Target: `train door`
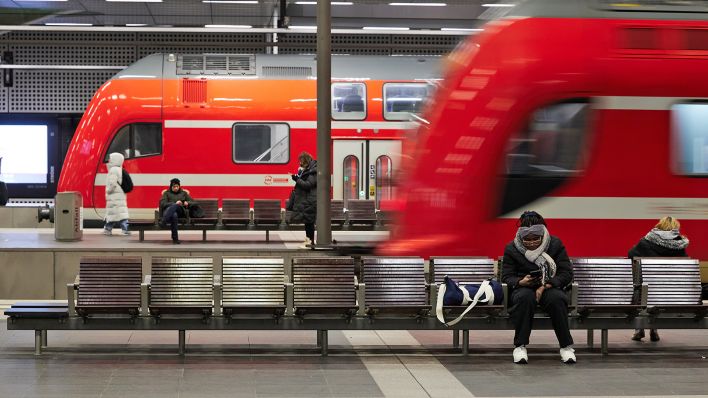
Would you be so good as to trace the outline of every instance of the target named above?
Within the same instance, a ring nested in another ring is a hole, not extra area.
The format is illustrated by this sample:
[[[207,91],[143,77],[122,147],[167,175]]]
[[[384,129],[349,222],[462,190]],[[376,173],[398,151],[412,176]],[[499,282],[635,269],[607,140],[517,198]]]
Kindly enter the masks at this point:
[[[393,175],[398,166],[401,150],[401,141],[395,140],[334,140],[333,169],[333,189],[334,199],[341,199],[345,201],[345,208],[347,199],[367,199],[376,201],[376,207],[379,208],[381,200],[393,199],[395,195],[395,188],[393,184]]]

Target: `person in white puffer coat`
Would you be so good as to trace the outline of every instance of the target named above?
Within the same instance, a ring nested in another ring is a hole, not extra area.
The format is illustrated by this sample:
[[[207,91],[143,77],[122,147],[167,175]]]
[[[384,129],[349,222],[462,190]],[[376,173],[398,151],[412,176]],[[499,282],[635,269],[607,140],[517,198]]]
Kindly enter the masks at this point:
[[[124,235],[130,235],[128,228],[128,220],[129,216],[126,195],[121,187],[122,177],[122,167],[124,160],[124,156],[119,153],[111,153],[109,156],[105,195],[106,195],[106,213],[104,231],[104,235],[112,235],[112,230],[115,223],[119,223]]]

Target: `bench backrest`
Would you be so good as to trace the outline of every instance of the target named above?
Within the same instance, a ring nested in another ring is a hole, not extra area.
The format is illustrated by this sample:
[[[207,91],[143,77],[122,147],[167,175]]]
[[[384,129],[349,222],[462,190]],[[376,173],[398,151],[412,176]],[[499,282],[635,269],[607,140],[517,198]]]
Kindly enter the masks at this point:
[[[281,219],[281,200],[254,199],[254,223],[279,224]]]
[[[346,218],[344,211],[344,200],[331,200],[330,202],[331,222],[344,222]]]
[[[284,305],[284,259],[277,257],[223,257],[223,268],[222,287],[223,291],[222,302],[224,308],[235,307],[260,306],[275,306]]]
[[[623,258],[572,258],[574,280],[578,285],[578,306],[604,305],[633,305],[634,286],[631,259]]]
[[[701,303],[701,286],[699,261],[695,259],[673,257],[675,258],[642,258],[636,259],[638,265],[636,275],[640,283],[648,283],[648,292],[647,305],[651,306],[672,305],[695,305]]]
[[[369,222],[376,221],[375,204],[375,200],[352,199],[348,199],[347,202],[347,217],[350,222]]]
[[[425,282],[424,259],[417,257],[362,257],[362,264],[363,280],[365,284],[365,298],[366,306],[381,307],[398,307],[421,306],[427,305],[427,295]]]
[[[432,281],[436,284],[440,284],[444,282],[444,276],[448,276],[460,284],[479,283],[487,279],[495,276],[494,273],[495,261],[490,258],[458,257],[432,257],[430,260],[430,272]]]
[[[326,257],[297,257],[292,259],[292,274],[294,289],[294,307],[352,307],[356,306],[355,289],[355,271],[353,258],[347,257],[328,256]]]
[[[80,261],[79,280],[80,284],[78,294],[77,306],[85,309],[96,308],[106,309],[111,308],[140,308],[140,288],[142,277],[142,261],[141,257],[114,256],[116,257],[82,257]]]
[[[222,222],[227,223],[231,222],[238,223],[246,223],[250,221],[250,199],[223,199],[222,204]]]
[[[211,307],[213,300],[213,269],[212,258],[200,257],[180,257],[176,258],[166,257],[153,257],[152,262],[152,280],[150,302],[151,307],[197,308]]]
[[[204,216],[199,218],[191,218],[191,222],[196,224],[201,223],[215,223],[218,221],[219,213],[218,203],[218,199],[214,198],[195,198],[194,200],[200,208],[201,207],[204,211]]]

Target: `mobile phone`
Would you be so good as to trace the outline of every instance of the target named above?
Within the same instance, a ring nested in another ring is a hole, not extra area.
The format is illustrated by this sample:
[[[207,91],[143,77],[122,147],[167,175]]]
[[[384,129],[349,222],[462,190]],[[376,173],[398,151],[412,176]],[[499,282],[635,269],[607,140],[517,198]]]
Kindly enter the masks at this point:
[[[542,272],[539,268],[539,270],[534,270],[529,273],[529,275],[533,278],[538,278],[542,276]]]

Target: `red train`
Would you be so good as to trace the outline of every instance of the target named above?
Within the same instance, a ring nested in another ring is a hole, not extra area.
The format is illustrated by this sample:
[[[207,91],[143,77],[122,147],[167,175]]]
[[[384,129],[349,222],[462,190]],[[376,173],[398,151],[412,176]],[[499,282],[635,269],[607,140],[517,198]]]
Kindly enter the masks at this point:
[[[179,177],[195,198],[287,198],[293,184],[289,176],[298,168],[297,154],[305,150],[316,154],[316,62],[313,56],[232,55],[170,55],[156,54],[143,59],[116,75],[97,91],[88,106],[71,142],[60,177],[58,191],[81,191],[85,207],[87,219],[101,219],[103,215],[107,155],[112,152],[121,152],[127,157],[124,166],[131,174],[136,189],[127,197],[131,218],[150,218],[161,193],[172,177]],[[410,112],[418,112],[434,81],[439,79],[439,57],[406,57],[333,56],[332,63],[333,196],[338,199],[390,199],[393,195],[392,175],[398,168],[405,130],[415,125],[410,120]]]
[[[418,129],[418,147],[400,188],[403,199],[393,239],[378,248],[383,255],[498,255],[513,237],[518,217],[523,210],[535,209],[548,219],[550,232],[563,239],[571,256],[626,256],[628,250],[665,214],[677,217],[691,242],[687,250],[692,257],[708,261],[708,77],[708,11],[703,2],[633,1],[629,3],[565,0],[522,2],[504,18],[489,23],[481,34],[470,38],[449,57],[449,68],[424,117],[431,123]]]

